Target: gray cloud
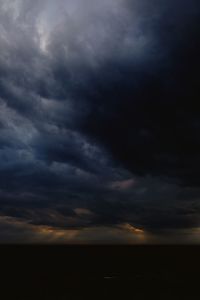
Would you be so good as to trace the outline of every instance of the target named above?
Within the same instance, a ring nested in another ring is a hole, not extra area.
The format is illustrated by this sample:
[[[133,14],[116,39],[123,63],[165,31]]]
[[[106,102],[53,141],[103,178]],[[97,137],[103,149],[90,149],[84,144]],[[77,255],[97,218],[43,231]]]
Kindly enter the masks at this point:
[[[198,1],[156,1],[88,0],[29,1],[21,0],[0,1],[0,182],[0,210],[3,218],[15,217],[28,224],[27,235],[34,230],[28,226],[49,226],[61,228],[87,228],[80,240],[88,239],[94,234],[88,229],[104,226],[108,231],[107,239],[115,239],[111,227],[126,223],[143,228],[152,234],[159,234],[159,229],[171,231],[178,229],[199,227],[199,130],[199,112],[196,106],[197,100],[197,77],[199,65],[198,19],[200,11]],[[21,228],[6,223],[6,233],[0,240],[18,240],[17,232]],[[91,214],[76,214],[88,210]]]

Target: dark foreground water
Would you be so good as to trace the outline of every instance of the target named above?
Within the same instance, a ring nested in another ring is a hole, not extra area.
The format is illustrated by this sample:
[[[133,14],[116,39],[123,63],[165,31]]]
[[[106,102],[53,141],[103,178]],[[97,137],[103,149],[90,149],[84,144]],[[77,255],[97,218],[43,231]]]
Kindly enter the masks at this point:
[[[169,300],[174,299],[200,299],[200,246],[0,246],[0,257],[1,261],[0,268],[1,279],[0,284],[1,290],[0,299],[28,299],[49,299],[62,300],[67,299],[71,300],[76,299],[134,299],[138,300],[143,299],[165,299]]]

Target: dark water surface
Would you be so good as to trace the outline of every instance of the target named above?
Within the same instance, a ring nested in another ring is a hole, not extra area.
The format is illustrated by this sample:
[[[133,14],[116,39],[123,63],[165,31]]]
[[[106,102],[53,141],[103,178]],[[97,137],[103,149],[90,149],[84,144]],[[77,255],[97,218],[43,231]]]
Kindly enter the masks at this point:
[[[0,246],[1,267],[1,292],[4,296],[0,299],[62,299],[131,299],[200,299],[200,246],[16,246]]]

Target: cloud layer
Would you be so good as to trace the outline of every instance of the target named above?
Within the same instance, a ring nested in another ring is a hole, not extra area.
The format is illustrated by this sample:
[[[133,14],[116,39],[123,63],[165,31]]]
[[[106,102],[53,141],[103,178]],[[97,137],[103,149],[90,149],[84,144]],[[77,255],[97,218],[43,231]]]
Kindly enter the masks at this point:
[[[200,6],[199,1],[162,0],[160,1],[98,0],[60,0],[56,1],[0,0],[0,210],[1,218],[13,218],[35,226],[47,226],[61,230],[78,230],[85,228],[90,232],[95,228],[114,228],[118,230],[124,224],[143,229],[151,235],[163,229],[163,235],[175,229],[195,228],[199,226],[200,169],[199,110],[198,106],[199,90],[199,22]],[[1,242],[12,240],[8,232],[15,234],[16,230],[10,226]]]

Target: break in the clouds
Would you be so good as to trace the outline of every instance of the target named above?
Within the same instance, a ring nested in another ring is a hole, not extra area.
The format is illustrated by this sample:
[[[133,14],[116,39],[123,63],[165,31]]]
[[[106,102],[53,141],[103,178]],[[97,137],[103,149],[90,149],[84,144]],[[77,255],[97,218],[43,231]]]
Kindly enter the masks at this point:
[[[198,0],[185,1],[177,0],[132,0],[57,0],[32,1],[28,0],[0,0],[0,231],[0,242],[67,242],[110,242],[145,243],[171,241],[187,241],[188,232],[195,233],[195,238],[188,241],[198,242],[196,231],[200,224],[200,142],[199,133],[200,125],[199,96],[200,6]]]

